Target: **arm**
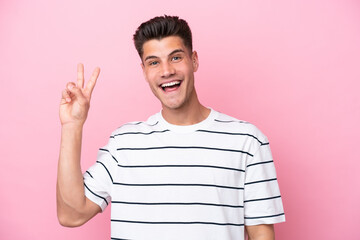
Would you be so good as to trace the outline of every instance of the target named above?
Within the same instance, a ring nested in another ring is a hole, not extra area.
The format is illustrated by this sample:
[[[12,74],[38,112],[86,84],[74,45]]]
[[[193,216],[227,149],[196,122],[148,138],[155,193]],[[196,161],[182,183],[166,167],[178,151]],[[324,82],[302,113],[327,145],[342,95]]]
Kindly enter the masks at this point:
[[[275,235],[274,228],[273,224],[261,224],[263,225],[246,226],[245,225],[248,236],[248,239],[251,240],[275,240]]]
[[[67,89],[63,91],[60,106],[60,119],[62,127],[61,132],[61,142],[58,166],[57,187],[57,214],[60,224],[64,226],[73,227],[82,225],[102,210],[99,206],[86,198],[84,191],[84,183],[80,164],[81,152],[82,134],[83,126],[86,120],[89,108],[91,95],[100,71],[99,67],[95,69],[90,80],[84,89],[84,69],[82,64],[78,64],[78,71],[77,84],[71,83],[67,83]]]

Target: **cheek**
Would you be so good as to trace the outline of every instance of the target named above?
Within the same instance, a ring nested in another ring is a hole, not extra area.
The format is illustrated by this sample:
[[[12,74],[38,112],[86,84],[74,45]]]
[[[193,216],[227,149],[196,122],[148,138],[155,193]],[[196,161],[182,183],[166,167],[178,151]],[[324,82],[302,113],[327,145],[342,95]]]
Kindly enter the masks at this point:
[[[193,62],[189,62],[185,63],[183,66],[182,65],[180,69],[181,71],[182,72],[186,74],[191,74],[195,72],[195,66]]]
[[[155,78],[156,78],[156,77],[158,73],[158,69],[156,68],[148,68],[150,69],[146,69],[148,70],[144,72],[146,73],[148,79],[151,80]]]
[[[149,72],[147,73],[145,78],[148,83],[152,88],[156,88],[157,86],[157,77],[156,77],[157,75],[153,72]]]
[[[152,80],[152,75],[151,71],[144,71],[144,77],[146,81],[150,84]]]

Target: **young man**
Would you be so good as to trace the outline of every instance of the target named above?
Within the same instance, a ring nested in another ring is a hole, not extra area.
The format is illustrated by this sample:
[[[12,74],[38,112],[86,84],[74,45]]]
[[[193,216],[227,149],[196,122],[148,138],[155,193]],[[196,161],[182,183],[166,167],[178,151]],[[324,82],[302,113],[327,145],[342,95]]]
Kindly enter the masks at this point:
[[[84,88],[83,65],[79,64],[77,83],[69,83],[63,92],[60,107],[60,116],[62,127],[61,145],[58,170],[57,193],[58,218],[61,224],[69,227],[82,225],[112,203],[111,224],[111,239],[244,239],[245,228],[250,239],[274,239],[274,232],[272,224],[285,221],[284,213],[273,162],[267,138],[253,125],[239,120],[205,107],[199,102],[194,85],[194,75],[199,65],[197,53],[192,50],[192,39],[190,29],[185,21],[175,17],[164,16],[154,18],[142,24],[137,30],[134,36],[134,42],[141,59],[143,73],[154,95],[161,101],[162,110],[144,122],[132,122],[124,125],[113,132],[107,145],[100,149],[96,163],[83,174],[81,173],[80,160],[82,129],[87,116],[91,95],[100,71],[97,67],[89,81]]]

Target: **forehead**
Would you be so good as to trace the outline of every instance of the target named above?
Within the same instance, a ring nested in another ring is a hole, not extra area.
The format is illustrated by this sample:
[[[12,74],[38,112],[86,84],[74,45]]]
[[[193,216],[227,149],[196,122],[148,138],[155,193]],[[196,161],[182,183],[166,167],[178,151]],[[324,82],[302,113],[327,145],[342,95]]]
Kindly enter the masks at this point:
[[[144,59],[149,56],[164,57],[169,55],[172,51],[177,49],[181,49],[186,53],[188,53],[188,49],[185,46],[182,39],[180,37],[176,36],[171,36],[160,39],[154,39],[147,41],[143,44],[143,56],[142,58]]]

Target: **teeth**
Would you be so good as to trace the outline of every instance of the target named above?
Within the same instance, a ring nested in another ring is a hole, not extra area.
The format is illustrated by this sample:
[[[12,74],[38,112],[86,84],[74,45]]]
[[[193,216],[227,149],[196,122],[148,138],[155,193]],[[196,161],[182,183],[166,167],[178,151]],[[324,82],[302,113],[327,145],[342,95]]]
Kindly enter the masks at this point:
[[[180,84],[180,81],[172,81],[174,82],[165,83],[161,85],[162,88],[169,87],[179,84]]]

